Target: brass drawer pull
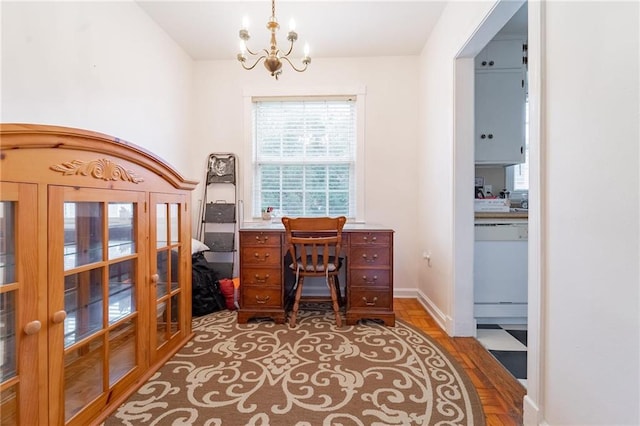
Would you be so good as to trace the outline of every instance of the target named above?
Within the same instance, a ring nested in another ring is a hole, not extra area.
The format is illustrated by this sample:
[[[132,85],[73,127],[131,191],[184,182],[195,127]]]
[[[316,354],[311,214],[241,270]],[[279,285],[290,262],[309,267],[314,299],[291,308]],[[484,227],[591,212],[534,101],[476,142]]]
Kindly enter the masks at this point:
[[[378,255],[376,254],[373,255],[372,258],[368,258],[367,254],[363,254],[362,257],[365,262],[369,263],[373,263],[377,261]]]
[[[270,275],[268,274],[265,275],[264,278],[262,278],[257,274],[255,274],[255,282],[264,283],[266,283],[270,277]]]
[[[364,302],[366,306],[375,306],[375,305],[377,301],[377,297],[374,297],[372,301],[370,302],[368,301],[366,297],[362,297],[362,299]]]
[[[255,297],[256,301],[256,303],[260,304],[264,304],[268,302],[270,298],[270,296],[261,297],[256,295]]]
[[[267,259],[270,255],[270,253],[266,253],[265,252],[264,257],[261,258],[259,253],[255,252],[254,255],[254,256],[257,261],[261,261],[263,262],[267,260]]]
[[[371,241],[369,241],[367,236],[364,236],[363,239],[364,242],[369,243],[375,243],[377,239],[376,235],[375,237],[374,235],[371,239]]]
[[[377,276],[372,276],[374,277],[370,280],[367,279],[369,278],[365,275],[362,276],[363,281],[367,284],[375,284],[378,278]]]
[[[264,235],[256,235],[256,237],[255,238],[258,244],[266,244],[267,240],[268,242],[269,237]]]

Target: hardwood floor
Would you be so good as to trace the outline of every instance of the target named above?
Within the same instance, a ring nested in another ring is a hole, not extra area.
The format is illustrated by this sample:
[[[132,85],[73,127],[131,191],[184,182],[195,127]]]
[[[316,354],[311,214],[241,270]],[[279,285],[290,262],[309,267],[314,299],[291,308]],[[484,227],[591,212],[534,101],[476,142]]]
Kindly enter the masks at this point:
[[[494,357],[487,352],[475,338],[467,337],[461,337],[451,338],[442,330],[438,324],[426,311],[417,299],[408,299],[394,298],[394,308],[397,318],[411,324],[420,329],[435,340],[458,360],[472,381],[482,402],[487,426],[499,426],[522,425],[522,404],[526,390]]]

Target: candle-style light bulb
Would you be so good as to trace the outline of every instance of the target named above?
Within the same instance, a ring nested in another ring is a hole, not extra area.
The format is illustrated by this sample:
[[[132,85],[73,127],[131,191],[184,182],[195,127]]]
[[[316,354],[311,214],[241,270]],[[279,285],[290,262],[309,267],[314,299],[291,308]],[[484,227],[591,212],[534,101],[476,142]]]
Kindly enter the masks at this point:
[[[295,21],[292,17],[289,22],[289,31],[295,31],[296,25]]]
[[[242,25],[241,29],[247,30],[249,26],[249,20],[247,16],[243,16],[242,21]]]
[[[246,44],[244,40],[240,40],[239,47],[240,45],[240,52],[243,56],[246,52]]]
[[[305,43],[304,50],[304,57],[307,58],[309,57],[309,47],[308,43]]]

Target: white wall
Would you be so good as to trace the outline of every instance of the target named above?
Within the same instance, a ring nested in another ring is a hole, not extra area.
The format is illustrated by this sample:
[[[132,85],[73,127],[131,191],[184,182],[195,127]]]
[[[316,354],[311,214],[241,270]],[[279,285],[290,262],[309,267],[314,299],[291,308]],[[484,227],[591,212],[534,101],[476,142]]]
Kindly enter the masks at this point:
[[[547,423],[556,425],[565,424],[640,425],[640,325],[639,222],[640,218],[639,143],[640,90],[639,45],[640,10],[638,2],[547,2],[545,6],[545,53],[543,63],[543,140],[541,164],[544,185],[541,203],[543,232],[543,294],[542,403]]]
[[[165,160],[188,178],[197,178],[191,174],[188,152],[179,148],[189,141],[192,70],[192,60],[133,2],[2,2],[1,103],[0,121],[58,125],[87,129],[118,137],[145,148]]]
[[[541,306],[539,355],[541,371],[528,371],[534,375],[536,393],[529,406],[540,412],[528,418],[546,425],[640,425],[640,312],[639,297],[640,221],[639,141],[640,91],[638,2],[546,2],[542,38],[544,42],[541,73],[542,91],[541,163],[534,168],[540,171],[541,193],[536,223],[540,223],[540,245]],[[420,268],[419,288],[432,310],[447,327],[457,319],[455,275],[464,265],[464,258],[457,257],[455,208],[461,188],[454,185],[465,172],[457,171],[460,144],[456,145],[456,130],[465,130],[455,122],[460,96],[454,75],[459,76],[454,56],[476,29],[484,26],[496,3],[491,2],[449,3],[421,56],[420,85],[420,243],[432,251],[432,267]],[[432,203],[434,197],[443,202]]]
[[[193,162],[204,174],[206,159],[211,152],[231,152],[237,154],[240,162],[240,176],[250,164],[250,153],[245,150],[244,94],[258,91],[276,93],[303,92],[307,89],[316,93],[335,88],[364,87],[366,91],[365,142],[365,195],[366,221],[392,227],[395,231],[395,289],[415,289],[417,273],[416,254],[416,196],[418,186],[417,135],[417,118],[418,96],[415,90],[418,79],[418,62],[416,57],[387,57],[383,58],[320,59],[313,61],[306,72],[299,74],[285,67],[279,81],[275,81],[260,64],[252,71],[244,71],[237,61],[212,61],[195,63],[195,87],[196,97],[194,113],[196,125],[193,149]],[[203,191],[199,190],[194,205],[198,206]],[[249,196],[241,194],[241,199]]]
[[[472,332],[473,284],[471,273],[473,258],[473,141],[469,139],[465,152],[456,153],[454,124],[456,91],[455,86],[456,65],[455,58],[496,2],[482,2],[452,2],[447,5],[420,56],[420,130],[419,172],[419,254],[425,251],[431,254],[431,264],[416,257],[419,267],[419,290],[430,311],[449,334],[468,335]],[[466,230],[458,229],[468,246],[465,253],[456,254],[455,239],[454,221],[459,198],[468,200],[468,214]],[[464,293],[462,306],[455,307],[455,291]],[[463,326],[456,329],[456,317],[465,317]],[[473,76],[473,60],[467,60],[468,74]],[[462,183],[456,186],[455,173],[463,173]],[[465,89],[473,94],[473,82]],[[457,156],[462,158],[462,164],[455,165]],[[484,46],[480,43],[475,49],[479,50]],[[488,35],[484,44],[493,36]],[[456,281],[460,283],[456,290]],[[460,167],[467,168],[461,172]]]

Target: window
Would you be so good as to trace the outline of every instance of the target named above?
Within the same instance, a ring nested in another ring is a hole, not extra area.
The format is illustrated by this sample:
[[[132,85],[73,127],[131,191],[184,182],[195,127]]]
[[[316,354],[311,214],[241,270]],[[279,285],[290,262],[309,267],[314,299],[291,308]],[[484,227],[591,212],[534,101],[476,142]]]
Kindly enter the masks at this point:
[[[508,189],[512,192],[524,192],[528,191],[529,187],[529,173],[528,169],[529,155],[529,147],[527,143],[525,146],[525,162],[517,165],[511,166],[507,172],[507,178],[511,183],[512,187]]]
[[[516,194],[514,198],[522,198],[522,194],[528,192],[529,188],[529,110],[528,97],[525,103],[525,162],[511,166],[506,169],[506,174],[507,188],[512,194]]]
[[[272,207],[278,215],[301,216],[331,216],[344,215],[350,218],[356,218],[356,157],[357,149],[356,102],[355,97],[331,98],[295,98],[269,98],[253,99],[253,116],[252,139],[254,158],[252,215],[258,218],[263,210]]]

